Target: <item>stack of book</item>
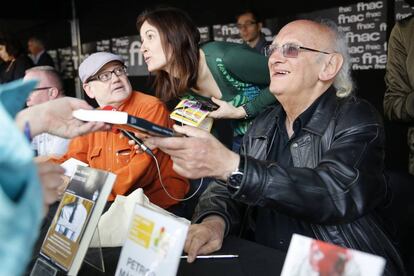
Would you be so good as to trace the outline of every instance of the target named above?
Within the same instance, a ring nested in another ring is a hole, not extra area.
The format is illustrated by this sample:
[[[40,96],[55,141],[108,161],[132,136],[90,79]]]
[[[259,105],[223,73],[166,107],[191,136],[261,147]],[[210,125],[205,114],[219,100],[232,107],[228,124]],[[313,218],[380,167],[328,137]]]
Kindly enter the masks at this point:
[[[207,116],[211,110],[208,109],[204,104],[196,100],[182,99],[170,115],[170,118],[174,120],[183,124],[192,126],[200,128],[209,131],[211,130],[213,123],[213,119],[208,117]]]

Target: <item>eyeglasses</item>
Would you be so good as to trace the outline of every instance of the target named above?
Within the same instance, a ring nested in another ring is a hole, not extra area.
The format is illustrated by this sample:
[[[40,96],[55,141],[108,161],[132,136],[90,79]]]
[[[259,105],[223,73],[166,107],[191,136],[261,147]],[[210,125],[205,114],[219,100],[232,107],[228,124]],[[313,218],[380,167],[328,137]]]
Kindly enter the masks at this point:
[[[120,66],[122,67],[118,67],[111,71],[105,71],[101,73],[94,77],[91,77],[87,82],[98,80],[105,82],[111,80],[112,76],[112,74],[114,74],[119,77],[119,76],[126,75],[127,71],[127,67],[125,66]]]
[[[265,55],[269,57],[277,50],[281,51],[284,57],[289,58],[297,58],[298,55],[300,50],[310,51],[315,52],[326,54],[333,54],[331,53],[314,49],[300,46],[296,44],[291,43],[287,43],[281,46],[277,46],[276,44],[272,44],[268,46],[265,47]]]
[[[257,22],[255,21],[247,21],[247,22],[243,24],[237,23],[236,25],[238,29],[247,28],[251,27],[252,26],[257,24]]]
[[[52,88],[54,87],[38,87],[40,88],[36,88],[31,91],[33,92],[43,90],[47,90]]]

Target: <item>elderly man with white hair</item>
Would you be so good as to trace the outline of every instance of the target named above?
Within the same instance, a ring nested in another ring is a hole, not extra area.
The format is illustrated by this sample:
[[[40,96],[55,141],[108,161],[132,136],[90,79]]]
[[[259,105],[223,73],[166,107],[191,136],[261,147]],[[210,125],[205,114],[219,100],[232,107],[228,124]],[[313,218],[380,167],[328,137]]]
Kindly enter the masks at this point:
[[[380,115],[368,102],[351,95],[352,85],[346,42],[333,25],[306,20],[297,20],[283,27],[267,50],[271,81],[270,90],[280,103],[263,111],[255,120],[245,136],[240,155],[228,150],[209,134],[187,126],[174,128],[190,137],[161,138],[153,137],[148,141],[171,155],[177,172],[192,179],[207,176],[216,178],[200,198],[187,239],[185,248],[189,256],[188,261],[192,262],[198,254],[207,254],[220,248],[225,234],[238,232],[240,228],[248,231],[254,241],[286,252],[293,233],[297,233],[345,247],[352,248],[382,256],[387,260],[385,275],[405,275],[401,259],[376,212],[387,203],[388,189],[383,173],[384,163],[384,130]]]

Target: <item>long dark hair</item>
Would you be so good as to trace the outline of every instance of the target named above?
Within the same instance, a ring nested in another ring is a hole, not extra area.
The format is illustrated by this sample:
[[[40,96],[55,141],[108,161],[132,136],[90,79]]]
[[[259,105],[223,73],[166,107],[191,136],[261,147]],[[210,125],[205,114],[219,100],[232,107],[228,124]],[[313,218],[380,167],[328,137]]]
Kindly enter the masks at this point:
[[[136,26],[139,32],[143,23],[146,21],[157,29],[160,34],[163,49],[167,56],[171,57],[169,61],[170,72],[174,72],[175,77],[168,73],[162,70],[156,71],[154,86],[157,97],[166,102],[176,98],[182,95],[190,88],[197,88],[196,84],[198,75],[199,57],[199,48],[200,34],[197,28],[189,16],[183,11],[179,9],[170,7],[163,7],[144,11],[138,16]]]
[[[0,45],[4,45],[7,53],[14,58],[16,58],[22,54],[24,53],[24,51],[22,45],[19,40],[13,37],[8,34],[2,34],[4,35],[0,36]]]

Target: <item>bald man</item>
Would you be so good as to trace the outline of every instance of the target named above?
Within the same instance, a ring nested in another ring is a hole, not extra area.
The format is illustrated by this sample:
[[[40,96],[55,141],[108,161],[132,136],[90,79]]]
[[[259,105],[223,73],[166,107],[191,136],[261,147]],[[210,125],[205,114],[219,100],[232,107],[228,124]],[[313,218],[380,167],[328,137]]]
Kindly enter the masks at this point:
[[[229,233],[237,233],[241,229],[247,229],[254,241],[286,252],[293,233],[297,233],[345,247],[352,248],[382,256],[387,260],[385,275],[404,275],[402,262],[385,230],[376,210],[387,204],[387,184],[383,175],[384,161],[384,131],[380,116],[369,103],[351,95],[352,83],[346,41],[334,25],[304,20],[291,22],[283,27],[267,50],[271,82],[269,88],[280,104],[264,110],[256,119],[245,135],[240,155],[230,151],[210,134],[187,126],[175,127],[177,132],[185,133],[187,137],[160,138],[152,137],[146,141],[170,154],[174,162],[174,168],[178,173],[190,178],[213,177],[217,180],[210,184],[199,200],[185,246],[191,263],[198,254],[207,254],[220,248],[224,237]]]
[[[52,66],[38,66],[26,70],[24,80],[35,79],[39,81],[36,87],[28,97],[26,103],[28,107],[36,105],[55,99],[63,97],[64,95],[63,85],[60,77],[57,71]],[[46,133],[43,133],[32,138],[32,147],[38,156],[62,156],[67,150],[69,141],[70,140]]]

